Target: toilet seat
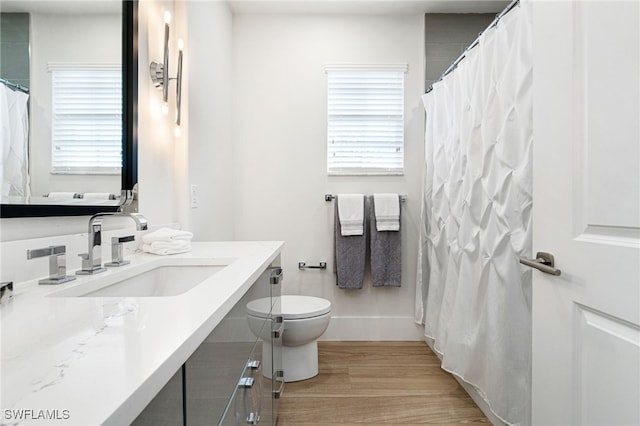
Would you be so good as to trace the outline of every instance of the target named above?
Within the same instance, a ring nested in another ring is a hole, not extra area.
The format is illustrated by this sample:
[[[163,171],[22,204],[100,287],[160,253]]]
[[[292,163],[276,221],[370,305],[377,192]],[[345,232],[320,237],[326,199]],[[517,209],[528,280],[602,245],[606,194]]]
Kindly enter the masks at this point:
[[[281,307],[281,313],[285,320],[305,319],[320,316],[331,312],[331,304],[328,300],[316,297],[295,295],[285,295],[280,297]],[[262,318],[266,318],[271,310],[271,298],[261,298],[249,302],[246,307],[248,314],[254,316]]]

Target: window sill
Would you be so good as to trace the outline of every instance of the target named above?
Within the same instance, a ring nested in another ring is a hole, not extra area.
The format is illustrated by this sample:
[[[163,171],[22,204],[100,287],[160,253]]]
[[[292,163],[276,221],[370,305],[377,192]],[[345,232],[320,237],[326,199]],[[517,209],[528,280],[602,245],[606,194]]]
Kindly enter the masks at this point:
[[[91,170],[63,170],[65,171],[57,170],[51,170],[49,174],[56,175],[115,175],[121,175],[121,169],[116,169],[114,170],[103,170],[97,171]]]
[[[327,172],[327,176],[404,176],[404,171],[331,171]]]

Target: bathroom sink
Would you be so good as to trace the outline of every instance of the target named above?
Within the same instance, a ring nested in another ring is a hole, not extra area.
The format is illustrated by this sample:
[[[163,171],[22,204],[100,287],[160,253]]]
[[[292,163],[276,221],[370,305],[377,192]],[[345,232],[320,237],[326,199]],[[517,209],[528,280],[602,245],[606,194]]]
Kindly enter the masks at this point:
[[[221,259],[215,260],[207,259],[197,263],[184,263],[162,264],[155,263],[133,267],[127,271],[119,271],[107,276],[96,275],[89,281],[49,295],[53,297],[167,297],[180,295],[192,289],[230,264],[234,259]]]

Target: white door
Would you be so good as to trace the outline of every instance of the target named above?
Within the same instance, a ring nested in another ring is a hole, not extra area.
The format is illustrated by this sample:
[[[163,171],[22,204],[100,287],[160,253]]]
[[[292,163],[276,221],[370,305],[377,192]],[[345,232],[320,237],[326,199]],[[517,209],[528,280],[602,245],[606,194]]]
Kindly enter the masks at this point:
[[[533,251],[551,252],[562,275],[556,276],[533,270],[533,374],[532,421],[534,425],[640,425],[640,71],[640,8],[638,0],[602,1],[533,1],[534,51],[534,192]]]

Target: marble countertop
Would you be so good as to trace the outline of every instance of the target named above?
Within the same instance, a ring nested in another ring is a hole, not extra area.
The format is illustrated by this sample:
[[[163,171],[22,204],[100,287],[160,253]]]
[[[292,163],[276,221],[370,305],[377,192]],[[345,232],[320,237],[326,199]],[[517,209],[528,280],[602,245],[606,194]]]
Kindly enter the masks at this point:
[[[16,286],[13,299],[1,307],[1,388],[0,399],[2,424],[122,425],[131,423],[251,286],[261,272],[279,255],[283,242],[194,242],[191,252],[172,256],[158,256],[142,253],[132,256],[130,265],[90,277],[83,276],[69,283],[55,286],[38,285],[36,280]],[[199,259],[233,259],[229,265],[186,293],[169,297],[49,297],[54,293],[129,268],[151,262],[165,263],[169,258],[195,262]]]

